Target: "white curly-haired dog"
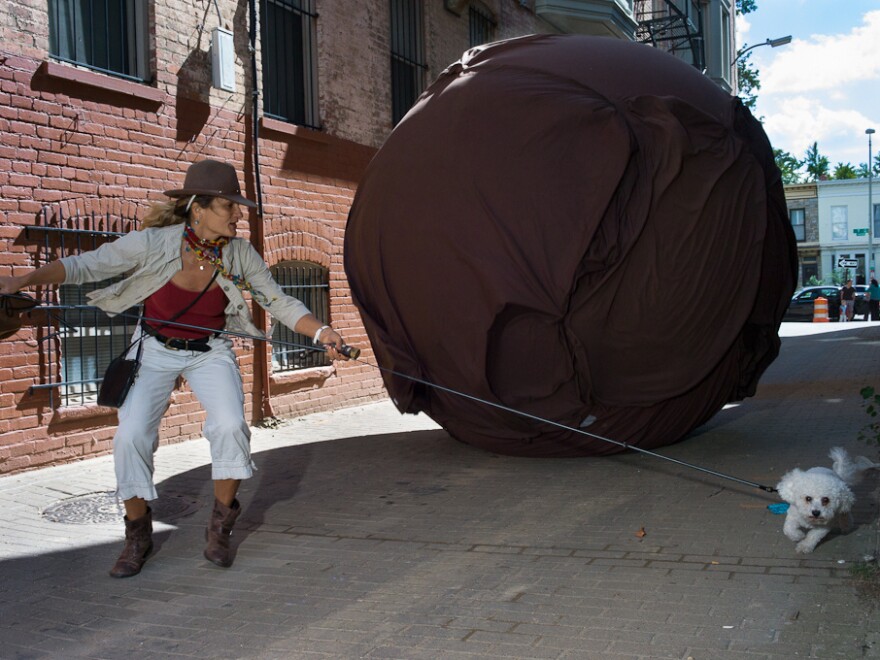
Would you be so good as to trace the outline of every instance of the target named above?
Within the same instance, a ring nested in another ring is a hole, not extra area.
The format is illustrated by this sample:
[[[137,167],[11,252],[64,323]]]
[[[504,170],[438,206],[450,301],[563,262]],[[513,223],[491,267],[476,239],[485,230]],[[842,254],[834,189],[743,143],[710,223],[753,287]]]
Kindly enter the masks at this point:
[[[853,460],[842,447],[833,447],[828,454],[833,461],[832,469],[818,466],[805,471],[794,469],[784,475],[777,486],[781,499],[790,504],[783,529],[786,536],[797,543],[796,552],[809,554],[835,526],[846,532],[851,526],[851,510],[855,502],[855,496],[849,486],[857,484],[868,469],[880,468],[878,464],[861,455]]]

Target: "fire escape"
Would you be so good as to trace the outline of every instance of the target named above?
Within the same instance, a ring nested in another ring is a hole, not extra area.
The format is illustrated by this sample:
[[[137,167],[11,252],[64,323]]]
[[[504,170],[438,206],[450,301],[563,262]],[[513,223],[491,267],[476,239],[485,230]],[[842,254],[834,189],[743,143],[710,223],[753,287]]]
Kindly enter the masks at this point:
[[[634,15],[638,25],[636,40],[641,43],[645,43],[670,53],[684,60],[703,72],[706,66],[702,25],[702,11],[698,0],[634,0]]]

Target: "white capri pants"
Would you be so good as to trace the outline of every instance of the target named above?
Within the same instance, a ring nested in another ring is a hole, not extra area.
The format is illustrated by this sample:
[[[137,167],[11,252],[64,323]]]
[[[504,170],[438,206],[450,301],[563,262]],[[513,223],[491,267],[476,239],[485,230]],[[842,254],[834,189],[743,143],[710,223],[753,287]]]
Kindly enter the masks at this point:
[[[159,427],[178,377],[183,375],[207,414],[203,434],[209,442],[212,461],[212,479],[246,479],[252,477],[253,469],[250,453],[250,430],[244,419],[244,396],[240,370],[229,340],[221,336],[210,339],[211,351],[203,352],[170,350],[153,337],[145,337],[141,364],[137,378],[118,412],[119,425],[114,438],[113,448],[118,497],[124,501],[134,497],[153,500],[158,497],[153,481],[154,467],[153,457],[159,443]]]

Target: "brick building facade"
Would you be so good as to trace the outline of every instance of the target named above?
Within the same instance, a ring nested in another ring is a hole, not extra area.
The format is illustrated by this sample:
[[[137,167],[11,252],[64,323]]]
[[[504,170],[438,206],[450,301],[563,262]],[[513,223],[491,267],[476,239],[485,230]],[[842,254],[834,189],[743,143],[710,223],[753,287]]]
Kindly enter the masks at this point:
[[[815,183],[784,185],[787,208],[794,230],[797,243],[799,267],[797,284],[799,288],[823,279],[820,257],[821,253],[818,210],[818,198],[817,187]]]
[[[470,46],[471,6],[479,9],[492,39],[549,30],[535,15],[533,7],[515,0],[452,3],[373,0],[362,2],[288,0],[268,2],[184,0],[127,3],[130,11],[117,29],[90,25],[81,3],[64,0],[13,0],[0,4],[0,273],[7,274],[60,257],[81,239],[133,230],[152,202],[163,200],[162,190],[179,187],[188,164],[207,157],[229,161],[239,169],[246,196],[262,198],[262,218],[251,212],[247,235],[271,265],[302,261],[326,270],[329,287],[328,318],[350,344],[364,347],[362,360],[372,360],[367,338],[349,293],[342,266],[342,240],[349,207],[364,168],[393,126],[391,66],[393,5],[420,5],[419,90]],[[12,339],[0,343],[0,474],[110,452],[116,412],[94,404],[94,388],[78,398],[63,395],[73,381],[62,372],[74,358],[65,355],[64,328],[37,312]],[[247,418],[252,422],[365,403],[386,396],[378,370],[354,362],[279,371],[265,343],[241,341],[237,347],[246,393]],[[287,28],[275,45],[302,39],[316,112],[303,124],[259,110],[255,136],[252,108],[254,82],[265,100],[264,29],[256,32],[256,78],[252,74],[248,27],[252,6],[258,15],[277,10],[295,23],[273,23]],[[163,444],[200,436],[204,413],[184,382],[174,393],[161,430]],[[234,91],[212,86],[212,30],[218,26],[231,33]],[[115,30],[144,40],[107,64],[76,50],[91,35],[113,39]],[[60,303],[58,291],[35,290],[41,298]],[[70,229],[65,248],[49,230]],[[118,74],[130,54],[137,72]],[[93,380],[104,372],[100,363],[90,376]]]
[[[374,153],[423,88],[467,49],[480,43],[533,33],[574,32],[637,39],[633,5],[612,0],[584,0],[563,5],[535,0],[206,0],[6,0],[0,12],[0,275],[36,266],[136,229],[151,203],[164,199],[161,191],[179,187],[188,164],[205,157],[224,160],[238,167],[246,196],[262,201],[261,212],[250,212],[245,234],[273,268],[308,272],[327,294],[321,314],[371,361],[367,337],[351,298],[342,266],[342,247],[347,213],[362,174]],[[86,290],[62,288],[31,291],[56,306],[54,318],[37,312],[12,339],[0,342],[0,474],[110,452],[116,413],[94,403],[94,393],[106,363],[125,341],[133,323],[110,321],[77,309]],[[237,347],[246,393],[246,416],[252,422],[365,403],[386,396],[378,370],[363,364],[290,362],[266,343],[241,341]],[[200,436],[204,413],[184,382],[175,392],[160,430],[163,444]],[[670,0],[654,4],[671,16],[682,14]],[[269,323],[258,306],[253,306],[258,323]]]

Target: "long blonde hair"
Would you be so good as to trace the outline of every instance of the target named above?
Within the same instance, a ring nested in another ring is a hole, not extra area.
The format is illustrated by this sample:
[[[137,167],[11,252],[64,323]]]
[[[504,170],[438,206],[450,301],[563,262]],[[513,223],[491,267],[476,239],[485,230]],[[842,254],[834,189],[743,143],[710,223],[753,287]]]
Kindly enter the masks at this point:
[[[203,208],[207,208],[215,197],[208,195],[197,195],[179,198],[164,202],[158,202],[152,205],[141,222],[141,229],[156,227],[163,227],[172,225],[181,224],[187,221],[191,212],[191,206],[196,203]]]

